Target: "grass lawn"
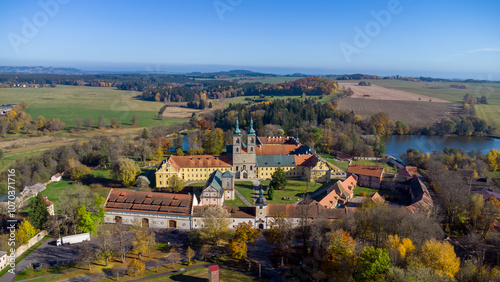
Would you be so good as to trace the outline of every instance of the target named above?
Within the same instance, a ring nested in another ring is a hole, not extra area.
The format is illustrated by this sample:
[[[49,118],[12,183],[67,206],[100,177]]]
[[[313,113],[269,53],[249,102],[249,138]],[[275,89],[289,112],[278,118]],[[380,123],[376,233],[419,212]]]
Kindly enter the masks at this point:
[[[304,181],[294,180],[287,180],[287,187],[283,190],[275,190],[273,200],[269,200],[266,193],[265,193],[268,203],[277,204],[292,204],[300,200],[304,197],[305,192],[308,191],[309,194],[315,191],[324,187],[321,183],[308,182]],[[261,181],[262,186],[267,186],[270,181]],[[290,197],[290,200],[285,200],[284,197]],[[328,183],[324,185],[329,185]]]
[[[496,136],[500,136],[500,106],[498,105],[476,105],[475,107],[477,116],[487,121],[491,124],[496,127],[496,129],[494,135]]]
[[[138,126],[145,127],[163,124],[171,125],[171,124],[185,121],[185,119],[180,119],[160,120],[155,115],[164,103],[160,102],[145,101],[137,99],[141,92],[116,90],[116,88],[106,87],[95,87],[71,86],[57,85],[57,88],[4,88],[0,89],[0,99],[5,103],[12,103],[17,104],[21,101],[28,102],[28,107],[26,110],[35,120],[40,114],[47,119],[57,118],[64,122],[69,129],[74,128],[75,123],[75,119],[79,118],[83,120],[87,118],[91,118],[96,126],[99,116],[104,116],[108,123],[111,118],[116,118],[125,126],[131,125],[131,120],[134,115],[138,118]]]
[[[144,280],[148,282],[173,281],[184,281],[188,282],[195,281],[207,281],[208,275],[208,267],[202,267],[195,269],[191,270],[178,274],[174,274],[166,276]],[[241,282],[250,281],[262,281],[258,278],[253,276],[249,276],[237,271],[226,269],[222,267],[220,269],[220,281],[243,281]]]
[[[356,186],[354,189],[354,196],[360,196],[361,191],[362,192],[366,192],[368,196],[370,196],[374,194],[374,193],[380,191],[377,189],[373,189],[365,187]]]
[[[40,193],[51,201],[54,202],[54,206],[56,214],[61,208],[63,204],[60,201],[60,197],[62,193],[65,189],[70,189],[74,183],[73,181],[61,180],[61,181],[48,184],[46,189]],[[109,192],[109,188],[104,187],[94,191],[103,197],[106,198]],[[98,174],[100,170],[96,170],[92,172]],[[99,183],[95,181],[91,183]]]
[[[253,183],[250,181],[235,181],[235,189],[236,189],[241,193],[244,198],[248,200],[251,204],[253,204],[258,195],[254,193],[253,187]]]
[[[335,166],[344,171],[347,171],[348,166],[348,162],[347,161],[343,162],[336,161],[334,157],[332,155],[324,153],[319,153],[317,154],[326,160],[331,163]]]
[[[233,200],[224,200],[224,206],[231,206],[242,207],[246,207],[247,205],[243,203],[243,202],[238,195],[235,194],[235,199]]]

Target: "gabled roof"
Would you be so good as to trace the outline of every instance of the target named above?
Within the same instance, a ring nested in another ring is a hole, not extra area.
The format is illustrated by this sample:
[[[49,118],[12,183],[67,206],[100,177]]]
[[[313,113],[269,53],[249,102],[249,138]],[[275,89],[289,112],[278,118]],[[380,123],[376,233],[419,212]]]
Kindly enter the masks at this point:
[[[48,199],[45,195],[44,200],[45,202],[48,207],[53,205],[53,202],[49,200]]]
[[[221,156],[202,155],[184,156],[174,156],[172,155],[165,161],[171,165],[177,170],[181,168],[197,168],[220,167],[232,167],[232,157],[223,155]]]
[[[336,190],[333,190],[325,196],[319,203],[321,205],[327,208],[329,208],[337,204],[340,197],[335,191]]]
[[[293,155],[257,155],[256,158],[256,166],[259,167],[290,167],[295,166],[295,159]]]
[[[357,179],[352,175],[342,181],[342,185],[343,187],[348,189],[353,190],[357,184]]]
[[[193,200],[192,195],[168,193],[147,192],[137,191],[111,190],[104,208],[107,210],[126,211],[131,212],[156,213],[183,215],[190,215]]]
[[[405,166],[407,167],[400,168],[398,171],[398,175],[399,175],[403,177],[412,177],[416,175],[417,175],[418,171],[417,167],[413,166]]]
[[[293,151],[298,149],[299,147],[296,145],[287,144],[279,145],[275,145],[263,144],[265,145],[260,145],[256,146],[256,155],[285,155],[292,154]]]
[[[312,155],[294,155],[295,161],[298,167],[299,166],[313,167],[318,163],[318,159],[316,156]]]
[[[222,176],[223,178],[234,177],[234,173],[231,172],[231,171],[227,171],[223,173]]]
[[[378,193],[379,192],[375,192],[370,198],[371,198],[371,200],[377,204],[381,204],[385,202],[385,199],[381,197]]]
[[[211,174],[204,187],[204,189],[210,186],[211,186],[217,190],[221,193],[223,192],[222,183],[222,174],[218,169]]]
[[[361,175],[365,176],[376,177],[381,178],[384,170],[383,168],[374,167],[370,166],[365,166],[361,165],[351,164],[349,167],[347,172],[351,174]]]
[[[239,207],[225,206],[227,207],[223,207],[228,213],[232,218],[255,218],[256,213],[255,212],[255,207]],[[193,209],[193,217],[203,217],[205,210],[210,207],[208,206],[194,206]]]

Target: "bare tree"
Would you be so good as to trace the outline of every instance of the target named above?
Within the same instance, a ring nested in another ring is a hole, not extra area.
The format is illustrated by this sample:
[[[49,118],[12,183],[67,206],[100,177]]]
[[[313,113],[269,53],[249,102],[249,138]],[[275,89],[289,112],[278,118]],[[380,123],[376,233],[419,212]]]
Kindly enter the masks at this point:
[[[78,253],[77,261],[83,264],[87,264],[89,269],[90,272],[91,270],[91,265],[92,261],[96,259],[96,249],[94,245],[93,245],[89,242],[86,242],[82,243]]]
[[[122,224],[122,223],[118,223],[114,225],[115,229],[114,242],[114,253],[120,256],[122,263],[126,263],[125,262],[127,251],[132,249],[132,238],[129,233],[128,231],[128,227]]]

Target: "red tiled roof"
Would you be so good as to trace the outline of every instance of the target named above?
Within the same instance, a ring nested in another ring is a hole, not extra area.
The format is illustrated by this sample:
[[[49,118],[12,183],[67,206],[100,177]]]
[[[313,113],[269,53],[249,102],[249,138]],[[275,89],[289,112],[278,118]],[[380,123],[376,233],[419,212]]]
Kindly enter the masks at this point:
[[[229,156],[222,156],[200,155],[195,155],[193,156],[170,156],[167,161],[170,164],[177,170],[181,168],[196,168],[217,167],[232,167],[232,158]]]
[[[44,200],[46,204],[48,207],[54,204],[53,203],[53,202],[47,199],[49,198],[45,197],[44,196]]]
[[[323,217],[329,219],[340,218],[346,213],[345,209],[328,209],[326,208],[316,201],[312,201],[311,203],[307,204],[292,204],[288,205],[282,204],[268,204],[267,209],[267,216],[272,217],[280,213],[282,213],[287,217],[297,218],[302,217],[305,213],[307,218],[312,218]]]
[[[255,218],[255,207],[239,207],[225,206],[224,209],[226,209],[229,215],[233,218]],[[192,216],[195,217],[203,217],[203,215],[204,211],[210,206],[194,206],[193,208],[193,212]]]
[[[357,179],[353,176],[351,175],[343,181],[341,182],[343,187],[350,190],[353,190],[357,184]]]
[[[352,156],[346,154],[340,153],[342,154],[337,155],[337,158],[344,161],[347,161],[352,159]]]
[[[352,174],[375,177],[382,178],[383,168],[374,167],[352,164],[349,167],[347,172],[351,174]]]
[[[278,136],[280,137],[257,137],[261,144],[286,144],[295,143],[294,140],[294,138],[290,137],[284,137]]]
[[[214,266],[210,266],[209,268],[211,272],[216,271],[220,270],[219,269],[218,265],[212,265]]]
[[[58,178],[62,176],[60,173],[56,173],[58,174],[52,175],[57,178]]]
[[[298,166],[301,166],[312,167],[316,165],[318,161],[318,159],[316,156],[312,155],[294,155],[295,160],[295,164]]]
[[[147,192],[137,191],[111,190],[105,205],[106,210],[112,210],[127,211],[151,213],[161,213],[181,215],[190,215],[191,211],[192,201],[193,200],[192,195],[168,193]]]
[[[333,190],[324,197],[319,203],[321,205],[325,207],[326,208],[332,208],[332,206],[334,206],[338,203],[338,199],[340,199],[339,195]]]
[[[386,202],[384,201],[386,200],[382,198],[378,193],[379,192],[375,192],[371,197],[371,200],[376,203],[379,204]]]
[[[256,154],[259,155],[287,155],[291,153],[295,150],[299,148],[299,146],[295,145],[286,144],[282,145],[275,145],[263,144],[265,145],[260,145],[256,146]]]

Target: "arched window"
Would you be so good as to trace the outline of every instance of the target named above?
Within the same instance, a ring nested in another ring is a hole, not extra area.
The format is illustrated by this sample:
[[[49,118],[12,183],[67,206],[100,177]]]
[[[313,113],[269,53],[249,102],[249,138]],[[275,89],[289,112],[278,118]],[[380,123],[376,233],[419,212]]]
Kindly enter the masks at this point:
[[[236,148],[236,152],[238,153],[239,152],[239,148]]]
[[[236,141],[237,144],[239,144],[239,138],[237,138]]]
[[[251,141],[253,143],[255,143],[255,140],[252,136]]]
[[[252,166],[250,166],[250,171],[252,171]]]
[[[243,170],[246,170],[246,165],[243,165]]]
[[[236,166],[236,171],[238,171],[238,166]]]
[[[250,147],[250,151],[253,152],[253,147]]]

